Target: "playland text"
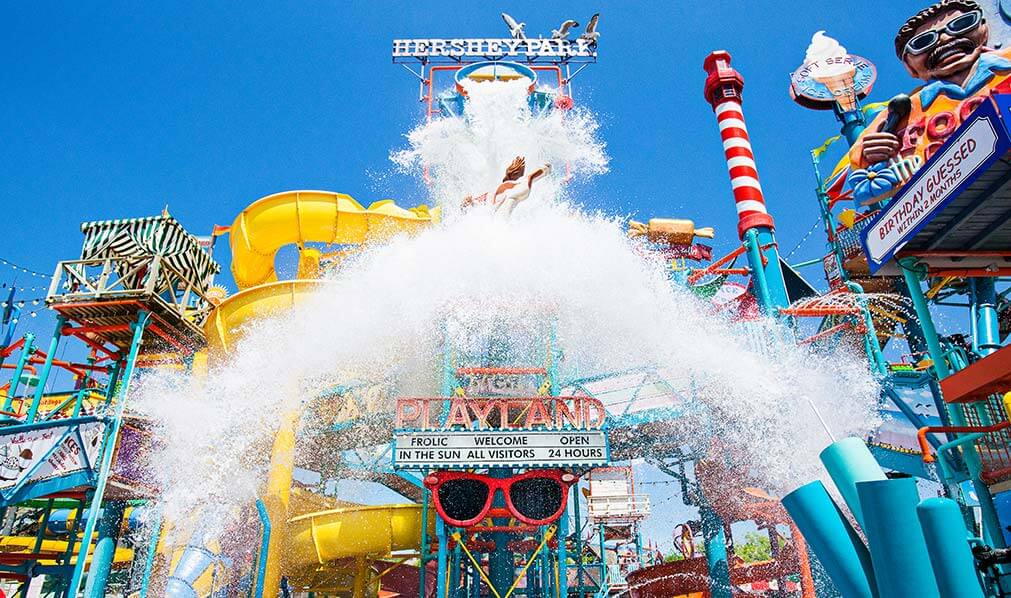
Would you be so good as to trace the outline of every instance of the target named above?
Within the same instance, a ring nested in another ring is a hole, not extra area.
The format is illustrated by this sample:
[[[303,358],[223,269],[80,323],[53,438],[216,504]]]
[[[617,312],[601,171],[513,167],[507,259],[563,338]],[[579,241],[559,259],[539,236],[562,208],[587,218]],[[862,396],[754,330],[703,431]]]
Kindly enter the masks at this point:
[[[427,397],[423,398],[399,398],[397,402],[395,427],[399,430],[404,429],[427,430],[506,430],[561,429],[598,430],[603,427],[607,416],[605,408],[599,400],[589,397],[511,397],[507,398],[493,397]]]

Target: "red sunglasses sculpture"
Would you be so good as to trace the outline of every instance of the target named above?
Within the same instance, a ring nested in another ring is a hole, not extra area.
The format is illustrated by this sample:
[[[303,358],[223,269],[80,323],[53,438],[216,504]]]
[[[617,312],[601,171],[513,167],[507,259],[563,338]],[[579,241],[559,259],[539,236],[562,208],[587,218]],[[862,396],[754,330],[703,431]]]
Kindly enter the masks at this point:
[[[513,517],[526,524],[538,526],[552,523],[560,517],[566,505],[569,487],[579,479],[576,475],[557,469],[538,469],[506,478],[497,478],[486,475],[463,472],[439,471],[425,477],[424,484],[432,493],[435,506],[440,516],[450,525],[457,527],[470,527],[490,516]],[[507,509],[492,509],[495,494],[501,490]]]

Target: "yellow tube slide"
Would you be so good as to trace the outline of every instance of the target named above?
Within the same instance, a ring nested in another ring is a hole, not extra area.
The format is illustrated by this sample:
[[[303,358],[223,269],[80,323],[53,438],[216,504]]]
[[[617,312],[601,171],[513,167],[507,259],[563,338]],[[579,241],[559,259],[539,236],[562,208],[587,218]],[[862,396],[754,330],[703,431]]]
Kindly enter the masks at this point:
[[[232,273],[238,288],[243,289],[277,280],[274,264],[275,256],[279,248],[293,244],[303,247],[305,243],[314,242],[341,245],[355,245],[384,240],[396,234],[417,232],[432,222],[433,216],[425,205],[406,210],[394,204],[392,200],[378,201],[365,208],[348,195],[323,191],[289,191],[268,196],[256,201],[240,213],[231,226]]]

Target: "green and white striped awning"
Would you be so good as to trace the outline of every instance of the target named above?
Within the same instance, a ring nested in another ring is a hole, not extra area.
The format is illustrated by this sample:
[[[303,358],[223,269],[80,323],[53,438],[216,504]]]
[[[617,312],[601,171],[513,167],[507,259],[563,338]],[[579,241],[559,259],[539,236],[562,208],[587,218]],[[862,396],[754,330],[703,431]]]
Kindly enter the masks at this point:
[[[220,271],[220,267],[201,247],[196,237],[187,232],[177,220],[167,214],[161,216],[88,222],[82,223],[81,229],[85,236],[81,257],[82,260],[112,257],[129,259],[159,256],[181,274],[204,290],[214,275]]]

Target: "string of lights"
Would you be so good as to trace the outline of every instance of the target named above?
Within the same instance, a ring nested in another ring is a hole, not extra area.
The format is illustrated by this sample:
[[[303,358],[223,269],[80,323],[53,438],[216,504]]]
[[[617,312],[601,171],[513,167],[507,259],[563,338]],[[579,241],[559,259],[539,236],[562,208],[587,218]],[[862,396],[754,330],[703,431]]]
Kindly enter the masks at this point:
[[[44,274],[19,265],[4,258],[0,257],[0,264],[11,267],[15,271],[26,274],[33,277],[44,279],[49,279],[53,276],[50,274]]]

